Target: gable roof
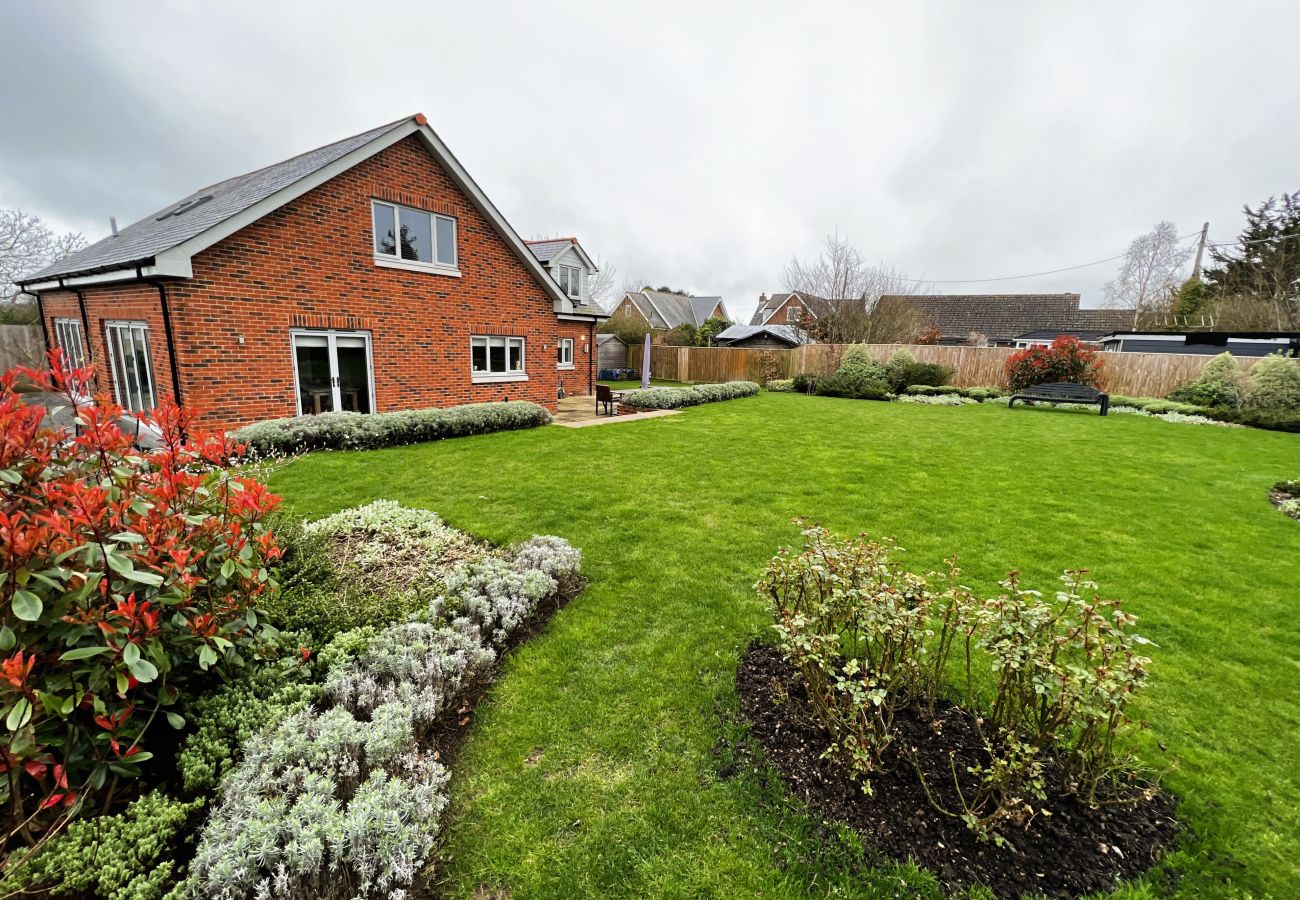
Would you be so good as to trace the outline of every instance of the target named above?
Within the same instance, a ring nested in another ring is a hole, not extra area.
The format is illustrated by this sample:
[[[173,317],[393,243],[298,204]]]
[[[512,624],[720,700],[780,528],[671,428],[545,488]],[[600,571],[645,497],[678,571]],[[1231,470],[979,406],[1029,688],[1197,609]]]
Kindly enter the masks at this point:
[[[720,306],[724,317],[731,319],[721,296],[692,297],[651,290],[627,292],[624,298],[632,303],[648,321],[652,329],[671,329],[688,323],[696,327],[702,326],[715,308]]]
[[[209,185],[164,208],[18,282],[24,288],[40,290],[63,286],[65,282],[85,284],[142,277],[192,277],[192,256],[407,137],[418,134],[426,148],[551,297],[557,313],[593,315],[577,309],[430,126],[423,114],[415,114],[252,172]]]
[[[529,240],[524,242],[536,258],[544,264],[548,264],[556,257],[571,248],[577,253],[585,266],[593,272],[600,270],[581,246],[576,237],[563,237],[551,239]]]
[[[766,334],[791,346],[797,346],[809,342],[792,326],[780,324],[766,325],[741,325],[737,324],[731,326],[717,335],[715,339],[719,344],[735,342],[748,339],[760,334]]]
[[[769,298],[764,295],[760,295],[760,302],[749,322],[750,325],[763,325],[783,306],[793,297],[797,297],[801,302],[801,307],[808,312],[811,317],[815,318],[824,313],[834,301],[828,301],[802,291],[776,292]]]
[[[1123,327],[1123,323],[1131,320],[1131,315],[1121,310],[1079,309],[1079,293],[1056,294],[920,295],[884,295],[879,303],[905,305],[916,311],[924,323],[937,327],[945,338],[964,338],[972,332],[983,334],[992,341],[1008,341],[1029,332],[1046,329],[1079,330],[1105,330]]]

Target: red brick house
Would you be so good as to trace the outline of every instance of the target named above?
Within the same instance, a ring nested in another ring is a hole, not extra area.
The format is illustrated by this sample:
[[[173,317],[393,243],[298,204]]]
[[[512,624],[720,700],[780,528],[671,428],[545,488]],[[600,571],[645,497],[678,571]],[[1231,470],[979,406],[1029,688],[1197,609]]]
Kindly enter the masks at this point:
[[[96,369],[98,386],[133,411],[151,408],[168,394],[199,413],[202,426],[230,428],[260,420],[336,409],[373,412],[508,399],[529,400],[554,410],[557,394],[594,392],[596,326],[607,314],[558,281],[515,232],[420,114],[314,150],[284,162],[210,186],[23,280],[22,287],[37,297],[47,342]]]

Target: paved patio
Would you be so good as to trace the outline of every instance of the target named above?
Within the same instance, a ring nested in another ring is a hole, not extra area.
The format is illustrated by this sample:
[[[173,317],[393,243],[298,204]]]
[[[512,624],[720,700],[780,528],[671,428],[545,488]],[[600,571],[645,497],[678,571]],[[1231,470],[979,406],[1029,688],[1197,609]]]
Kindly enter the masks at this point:
[[[576,428],[615,423],[637,421],[677,414],[678,410],[649,410],[635,414],[611,416],[603,414],[597,415],[594,395],[570,396],[558,401],[556,413],[554,417],[555,424]]]

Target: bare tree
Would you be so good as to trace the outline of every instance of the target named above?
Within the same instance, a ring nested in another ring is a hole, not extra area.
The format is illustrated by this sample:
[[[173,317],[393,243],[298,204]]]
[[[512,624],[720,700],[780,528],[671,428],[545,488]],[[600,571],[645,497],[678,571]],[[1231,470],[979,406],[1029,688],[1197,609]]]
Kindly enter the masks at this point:
[[[1175,224],[1168,221],[1161,221],[1149,232],[1134,239],[1126,250],[1124,261],[1116,278],[1105,285],[1106,307],[1133,311],[1133,328],[1138,329],[1142,323],[1154,324],[1170,311],[1175,295],[1183,280],[1181,271],[1194,252],[1192,247],[1180,245]]]
[[[597,271],[589,280],[588,289],[590,299],[607,312],[622,298],[623,294],[615,295],[617,280],[617,268],[611,264],[606,264],[603,258],[595,260]]]
[[[807,262],[794,257],[785,268],[783,278],[786,290],[799,292],[815,315],[801,317],[798,329],[811,339],[829,343],[877,343],[912,340],[920,327],[919,316],[907,303],[880,303],[881,296],[921,294],[920,285],[892,267],[882,264],[868,264],[857,246],[837,233],[827,236],[821,255]]]
[[[18,209],[2,209],[0,213],[0,303],[11,306],[16,303],[21,292],[15,282],[24,276],[32,273],[86,246],[87,242],[82,234],[74,232],[57,235],[36,216],[27,214]]]

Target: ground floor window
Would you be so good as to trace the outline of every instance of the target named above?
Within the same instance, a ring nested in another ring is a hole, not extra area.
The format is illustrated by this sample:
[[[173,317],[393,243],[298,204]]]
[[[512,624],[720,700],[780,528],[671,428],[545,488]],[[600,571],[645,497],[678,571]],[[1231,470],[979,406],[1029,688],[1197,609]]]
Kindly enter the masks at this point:
[[[56,344],[63,351],[65,369],[83,368],[88,364],[81,321],[74,318],[56,318],[54,321]]]
[[[309,331],[291,332],[297,400],[297,414],[304,415],[335,411],[370,412],[374,411],[371,343],[369,334],[363,332]]]
[[[521,380],[526,378],[525,357],[525,339],[521,337],[501,336],[472,336],[471,341],[471,367],[474,380],[479,381],[506,380]]]
[[[140,412],[153,410],[157,405],[151,361],[147,322],[105,322],[104,327],[115,399],[116,403],[126,410]]]
[[[559,368],[573,368],[574,362],[573,354],[574,350],[574,340],[571,338],[561,338],[557,345],[557,362]]]

